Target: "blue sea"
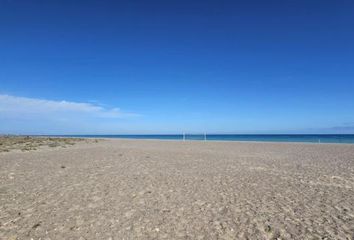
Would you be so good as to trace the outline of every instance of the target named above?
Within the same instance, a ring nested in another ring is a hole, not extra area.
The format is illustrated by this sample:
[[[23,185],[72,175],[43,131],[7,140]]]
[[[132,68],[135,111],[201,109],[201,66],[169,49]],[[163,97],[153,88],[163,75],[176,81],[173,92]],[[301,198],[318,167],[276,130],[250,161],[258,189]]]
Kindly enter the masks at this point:
[[[176,134],[156,135],[150,134],[152,135],[61,135],[59,136],[72,137],[79,137],[102,138],[113,138],[136,139],[147,139],[170,140],[182,140],[190,141],[188,140],[213,141],[246,141],[269,142],[296,142],[319,143],[354,143],[354,134],[205,134],[185,134],[187,135],[180,134]]]

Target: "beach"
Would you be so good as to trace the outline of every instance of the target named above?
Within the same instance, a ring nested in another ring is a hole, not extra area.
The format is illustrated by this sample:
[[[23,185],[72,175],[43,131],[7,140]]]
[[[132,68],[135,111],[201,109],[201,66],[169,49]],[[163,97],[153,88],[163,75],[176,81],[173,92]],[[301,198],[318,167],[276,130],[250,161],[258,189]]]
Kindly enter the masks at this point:
[[[0,239],[272,239],[354,239],[354,145],[346,144],[280,143],[209,141],[170,141],[156,140],[88,139],[63,146],[53,147],[40,146],[34,149],[6,151],[0,153]]]

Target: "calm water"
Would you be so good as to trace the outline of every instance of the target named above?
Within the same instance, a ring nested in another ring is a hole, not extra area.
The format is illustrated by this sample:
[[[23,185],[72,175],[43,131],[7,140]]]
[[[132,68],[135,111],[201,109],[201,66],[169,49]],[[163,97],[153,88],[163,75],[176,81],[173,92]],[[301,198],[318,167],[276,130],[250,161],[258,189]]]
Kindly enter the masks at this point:
[[[205,139],[208,141],[249,141],[274,142],[302,142],[325,143],[354,143],[354,134],[292,134],[288,135],[282,134],[264,134],[260,135],[250,134],[207,134]],[[174,135],[169,135],[64,135],[70,137],[82,137],[105,138],[115,138],[138,139],[149,139],[172,140],[183,140],[183,135]],[[205,136],[196,134],[188,134],[184,136],[186,140],[204,140]]]

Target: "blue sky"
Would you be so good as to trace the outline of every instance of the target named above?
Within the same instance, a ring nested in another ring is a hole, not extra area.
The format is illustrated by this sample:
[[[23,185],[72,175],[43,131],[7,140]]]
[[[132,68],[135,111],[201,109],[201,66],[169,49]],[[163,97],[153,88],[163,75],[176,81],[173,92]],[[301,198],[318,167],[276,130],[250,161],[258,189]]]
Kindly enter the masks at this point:
[[[354,1],[324,1],[281,0],[277,1],[186,1],[182,0],[160,1],[65,1],[0,0],[0,133],[47,134],[91,134],[203,132],[228,133],[354,133]]]

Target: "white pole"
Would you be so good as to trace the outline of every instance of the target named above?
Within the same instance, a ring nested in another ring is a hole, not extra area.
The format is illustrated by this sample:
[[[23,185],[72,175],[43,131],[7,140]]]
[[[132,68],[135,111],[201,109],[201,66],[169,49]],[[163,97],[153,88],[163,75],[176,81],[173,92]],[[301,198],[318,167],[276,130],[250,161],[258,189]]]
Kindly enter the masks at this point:
[[[204,133],[204,141],[206,141],[206,133]]]
[[[185,141],[185,133],[183,133],[183,141]]]

